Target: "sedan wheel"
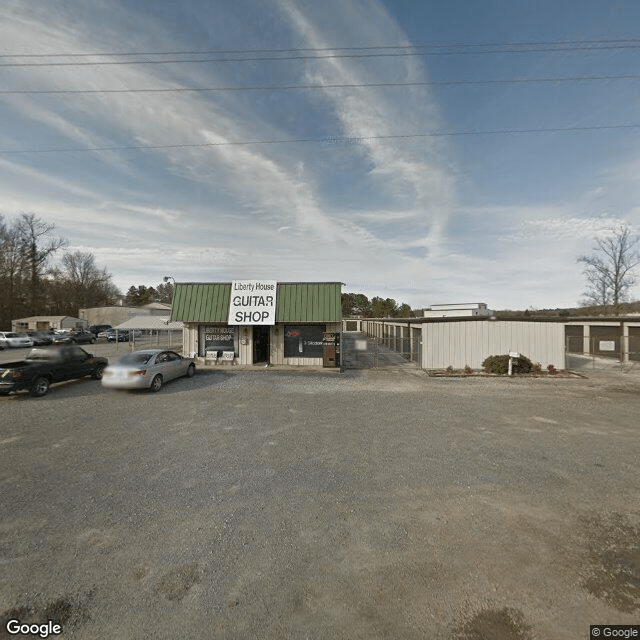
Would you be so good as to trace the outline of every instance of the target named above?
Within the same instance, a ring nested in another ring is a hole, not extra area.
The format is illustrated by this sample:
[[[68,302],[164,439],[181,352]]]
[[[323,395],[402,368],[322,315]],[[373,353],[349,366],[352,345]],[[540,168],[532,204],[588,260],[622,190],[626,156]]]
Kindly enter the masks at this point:
[[[96,369],[92,375],[93,378],[97,380],[101,380],[103,376],[104,368],[105,370],[105,365],[99,365]]]
[[[186,375],[189,378],[193,377],[195,373],[195,366],[192,362],[192,364],[190,364],[187,370]]]
[[[162,376],[159,374],[153,378],[150,388],[152,392],[157,392],[161,389],[163,381]]]
[[[38,377],[34,382],[30,390],[30,394],[35,397],[41,397],[45,395],[48,391],[49,387],[49,382],[48,378],[44,377]]]

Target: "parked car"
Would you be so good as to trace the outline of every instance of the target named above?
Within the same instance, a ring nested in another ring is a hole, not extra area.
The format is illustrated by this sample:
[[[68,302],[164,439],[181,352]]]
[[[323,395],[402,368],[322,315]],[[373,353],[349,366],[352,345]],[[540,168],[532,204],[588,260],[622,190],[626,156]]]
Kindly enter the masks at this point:
[[[53,344],[72,344],[91,343],[95,343],[97,339],[93,333],[84,329],[80,329],[56,335],[53,340]]]
[[[7,332],[0,332],[0,348],[18,347],[33,347],[33,342],[29,336],[25,333]]]
[[[147,388],[154,392],[158,392],[166,381],[183,376],[190,378],[195,374],[195,364],[193,359],[184,357],[173,351],[158,349],[146,349],[127,354],[114,364],[107,367],[103,373],[102,382],[103,387],[117,389],[134,389]]]
[[[53,337],[51,334],[40,331],[30,331],[26,333],[31,339],[33,343],[33,346],[42,346],[51,345],[53,341]]]
[[[125,342],[129,341],[130,337],[129,332],[123,329],[112,329],[107,331],[105,336],[108,342]]]
[[[101,337],[101,332],[104,332],[113,328],[112,325],[108,324],[99,324],[95,325],[92,325],[87,329],[96,335],[96,337]]]
[[[43,396],[48,392],[50,384],[91,375],[94,379],[100,379],[108,362],[106,358],[95,357],[77,345],[64,345],[62,346],[36,347],[29,352],[25,360],[0,364],[0,395],[7,395],[13,392],[27,390],[35,397]]]

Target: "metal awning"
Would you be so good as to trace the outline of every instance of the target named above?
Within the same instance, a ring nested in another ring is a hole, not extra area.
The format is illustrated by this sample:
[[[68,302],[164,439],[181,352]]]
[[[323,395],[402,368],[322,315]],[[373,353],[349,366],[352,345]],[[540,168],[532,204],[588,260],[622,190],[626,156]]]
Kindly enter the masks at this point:
[[[170,321],[170,316],[139,315],[129,319],[115,327],[117,329],[129,329],[152,330],[183,330],[183,323],[179,321]]]
[[[305,283],[277,283],[277,294],[276,322],[297,322],[301,323],[312,322],[341,322],[341,282],[307,282]],[[227,323],[230,303],[231,283],[175,283],[171,320],[192,323]]]

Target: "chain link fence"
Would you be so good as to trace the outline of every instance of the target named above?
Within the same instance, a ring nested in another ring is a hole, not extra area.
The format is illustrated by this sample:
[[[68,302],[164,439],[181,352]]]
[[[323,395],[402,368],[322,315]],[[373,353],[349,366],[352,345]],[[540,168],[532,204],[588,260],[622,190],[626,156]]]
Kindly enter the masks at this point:
[[[168,329],[154,329],[152,330],[129,330],[118,334],[118,339],[112,342],[115,351],[123,353],[129,351],[147,348],[158,348],[169,349],[180,352],[182,348],[183,338],[183,334],[182,330]],[[105,342],[102,338],[99,343]]]
[[[393,367],[402,367],[413,363],[419,367],[421,366],[421,333],[417,330],[413,336],[370,336],[364,333],[342,333],[343,367],[349,369],[365,368],[378,369]]]
[[[613,331],[598,327],[591,327],[591,332],[589,336],[566,334],[565,341],[568,368],[586,366],[594,369],[599,368],[609,368],[618,367],[622,370],[640,369],[640,332],[634,332],[624,336],[620,331]]]

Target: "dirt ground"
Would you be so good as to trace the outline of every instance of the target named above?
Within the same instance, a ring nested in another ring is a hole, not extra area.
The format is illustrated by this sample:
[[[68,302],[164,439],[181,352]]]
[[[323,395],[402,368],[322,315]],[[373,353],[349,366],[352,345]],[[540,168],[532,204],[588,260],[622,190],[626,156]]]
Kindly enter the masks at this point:
[[[170,383],[158,394],[107,392],[91,379],[55,386],[44,399],[19,396],[0,399],[0,638],[9,636],[4,623],[11,618],[40,623],[55,619],[63,626],[63,639],[220,638],[506,640],[567,640],[589,638],[589,624],[637,624],[640,610],[640,505],[639,482],[640,373],[603,366],[583,369],[584,378],[544,379],[430,378],[412,367],[350,371],[337,375],[309,372],[216,370]]]

